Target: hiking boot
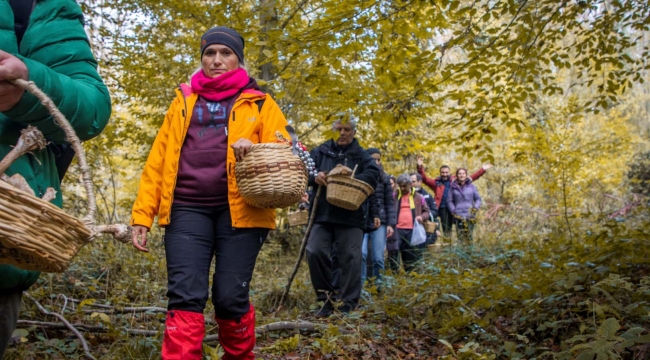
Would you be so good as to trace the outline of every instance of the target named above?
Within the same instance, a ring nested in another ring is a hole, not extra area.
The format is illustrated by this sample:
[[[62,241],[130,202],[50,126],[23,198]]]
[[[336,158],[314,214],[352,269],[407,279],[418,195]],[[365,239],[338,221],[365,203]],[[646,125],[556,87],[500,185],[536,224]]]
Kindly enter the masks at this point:
[[[333,306],[330,301],[326,301],[323,306],[319,309],[315,316],[317,317],[315,318],[326,318],[332,315],[332,314],[334,310]]]
[[[338,310],[340,312],[343,314],[348,314],[353,310],[352,306],[348,305],[343,305],[339,307]]]

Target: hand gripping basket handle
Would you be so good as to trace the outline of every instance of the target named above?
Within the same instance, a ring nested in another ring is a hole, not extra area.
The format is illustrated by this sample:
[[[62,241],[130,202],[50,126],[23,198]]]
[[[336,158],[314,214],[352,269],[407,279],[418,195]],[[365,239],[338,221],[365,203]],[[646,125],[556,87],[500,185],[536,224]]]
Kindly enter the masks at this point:
[[[78,157],[78,161],[82,172],[82,182],[87,194],[87,201],[88,205],[87,214],[81,219],[84,224],[91,232],[90,241],[100,233],[110,233],[117,241],[126,242],[130,241],[131,235],[131,228],[125,224],[103,225],[95,226],[97,209],[93,185],[89,167],[87,161],[81,142],[71,125],[49,97],[32,82],[21,79],[9,80],[15,85],[24,89],[37,97],[48,110],[53,117],[56,124],[62,128],[65,134],[65,138],[71,145]],[[5,168],[0,173],[4,172]]]

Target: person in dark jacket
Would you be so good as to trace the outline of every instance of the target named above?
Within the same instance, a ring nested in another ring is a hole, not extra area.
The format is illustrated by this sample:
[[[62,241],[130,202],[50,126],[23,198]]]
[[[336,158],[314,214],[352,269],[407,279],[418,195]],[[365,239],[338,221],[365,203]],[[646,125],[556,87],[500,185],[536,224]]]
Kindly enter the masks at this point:
[[[37,86],[51,97],[57,107],[69,121],[82,142],[99,135],[106,125],[111,113],[111,101],[108,90],[97,71],[97,63],[94,57],[83,25],[84,21],[81,9],[76,2],[67,0],[29,1],[16,1],[0,0],[0,160],[17,144],[21,130],[30,125],[37,127],[49,141],[55,144],[65,144],[65,133],[35,96],[31,95],[7,81],[19,79],[33,81]],[[10,265],[0,265],[0,358],[2,358],[16,325],[23,292],[37,281],[40,272],[23,270]],[[42,150],[35,150],[18,158],[5,173],[8,177],[20,173],[39,198],[49,186],[56,190],[56,198],[51,202],[61,208],[60,175],[56,165],[56,155],[53,148],[49,146]],[[24,18],[18,21],[20,14],[25,14]]]
[[[375,193],[369,195],[364,204],[362,205],[366,212],[367,223],[364,232],[364,240],[366,235],[377,230],[381,223],[379,216],[380,216],[379,201]],[[337,254],[335,242],[333,248],[331,251],[332,273],[332,284],[336,292],[340,292],[340,265]],[[365,263],[364,268],[365,270]]]
[[[380,224],[374,231],[364,234],[362,249],[362,259],[363,263],[361,275],[361,283],[365,283],[367,272],[366,265],[370,247],[371,253],[370,259],[371,267],[371,271],[370,276],[375,278],[375,284],[380,288],[381,280],[381,276],[385,268],[384,263],[384,252],[386,245],[386,239],[393,234],[396,221],[394,210],[394,200],[390,183],[389,176],[385,173],[381,164],[381,154],[379,150],[375,148],[369,148],[366,151],[375,161],[380,170],[380,179],[373,195],[377,198],[378,202],[379,216]]]
[[[427,204],[430,211],[430,215],[429,220],[439,225],[438,222],[437,208],[434,197],[429,194],[422,186],[422,176],[417,173],[410,173],[411,183],[414,191],[420,194]],[[436,226],[436,231],[431,233],[427,232],[427,238],[426,245],[434,244],[437,240],[438,235],[440,234],[439,227],[440,226]]]
[[[411,272],[422,257],[422,251],[426,245],[425,243],[415,246],[411,246],[410,242],[415,220],[420,223],[429,217],[429,210],[425,200],[416,192],[412,188],[409,174],[402,174],[397,178],[398,192],[393,211],[396,215],[396,242],[390,247],[389,254],[389,264],[392,271],[396,272],[399,268],[399,260],[400,254],[405,272]]]
[[[467,176],[467,169],[461,168],[456,171],[456,179],[451,183],[450,190],[450,194],[448,198],[448,207],[454,218],[458,239],[461,243],[470,244],[473,237],[472,235],[475,222],[475,215],[481,204],[481,199],[477,189],[472,182],[472,179]]]
[[[367,221],[367,201],[358,209],[354,211],[344,209],[326,202],[326,189],[322,189],[317,207],[315,208],[314,223],[307,244],[306,253],[311,279],[318,301],[325,303],[316,315],[320,317],[327,317],[334,311],[333,301],[341,300],[344,304],[338,309],[343,312],[349,312],[357,306],[361,291],[361,283],[359,279],[362,262],[361,246]],[[334,121],[333,128],[339,138],[329,140],[311,151],[311,156],[319,172],[315,177],[310,176],[309,185],[327,186],[327,173],[340,164],[352,169],[357,168],[354,174],[355,178],[365,182],[375,189],[379,178],[379,170],[374,161],[363,149],[355,138],[357,124],[348,116]],[[340,291],[337,291],[332,281],[332,272],[331,251],[334,247],[340,264]]]

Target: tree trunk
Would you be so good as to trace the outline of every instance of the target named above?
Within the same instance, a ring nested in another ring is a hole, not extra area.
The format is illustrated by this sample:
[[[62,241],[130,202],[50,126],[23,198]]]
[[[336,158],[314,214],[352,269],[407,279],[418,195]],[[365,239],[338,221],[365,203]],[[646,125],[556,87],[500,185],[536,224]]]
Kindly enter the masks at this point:
[[[264,81],[267,82],[271,81],[275,76],[275,70],[272,62],[268,60],[268,56],[264,54],[265,50],[275,53],[274,49],[268,45],[270,42],[269,32],[277,28],[277,16],[275,6],[277,0],[260,0],[260,24],[261,26],[260,41],[267,44],[260,47],[259,62],[263,64],[259,67],[260,73],[259,78]],[[265,92],[273,93],[267,85],[263,85],[262,88]]]

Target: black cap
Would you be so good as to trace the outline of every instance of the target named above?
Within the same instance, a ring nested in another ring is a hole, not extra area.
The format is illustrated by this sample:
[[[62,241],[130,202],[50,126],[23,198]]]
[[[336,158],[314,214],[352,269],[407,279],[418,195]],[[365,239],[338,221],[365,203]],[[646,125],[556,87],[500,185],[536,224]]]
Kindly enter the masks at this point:
[[[375,148],[369,148],[367,150],[366,148],[366,152],[368,153],[368,155],[376,154],[380,154],[381,156],[381,153],[379,149]]]
[[[230,28],[222,26],[218,26],[210,29],[201,37],[201,55],[203,55],[204,49],[213,44],[220,44],[225,45],[232,49],[238,57],[240,62],[244,64],[244,39],[234,30]]]

